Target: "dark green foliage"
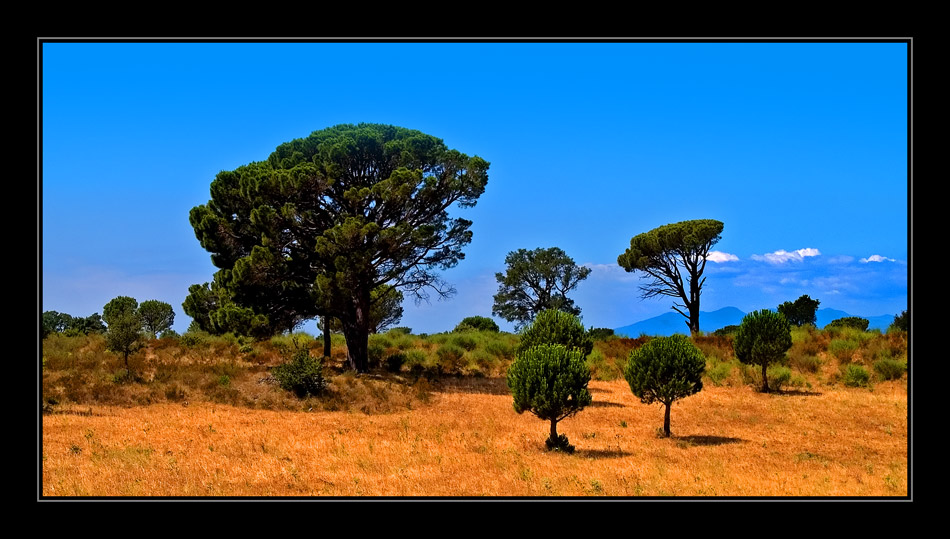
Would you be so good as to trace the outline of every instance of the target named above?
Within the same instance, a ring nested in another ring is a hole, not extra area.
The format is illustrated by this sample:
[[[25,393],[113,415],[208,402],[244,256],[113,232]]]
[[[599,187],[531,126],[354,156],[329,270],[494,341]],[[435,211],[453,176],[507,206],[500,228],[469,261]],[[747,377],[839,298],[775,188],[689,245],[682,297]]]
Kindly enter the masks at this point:
[[[156,300],[146,300],[141,303],[139,307],[139,312],[142,319],[143,329],[154,338],[163,332],[171,328],[174,322],[175,314],[170,304]]]
[[[735,355],[744,364],[761,366],[762,372],[763,392],[769,392],[767,368],[770,364],[782,361],[785,357],[785,353],[792,347],[791,330],[790,325],[785,317],[780,313],[767,310],[759,310],[745,315],[733,340]]]
[[[699,392],[703,388],[702,377],[705,371],[706,361],[700,349],[693,344],[688,337],[679,334],[668,337],[657,337],[631,352],[623,374],[628,383],[633,394],[646,404],[657,402],[665,404],[664,434],[670,437],[670,408],[673,402]]]
[[[318,396],[326,389],[327,382],[323,374],[323,362],[311,356],[307,348],[299,348],[294,351],[290,360],[274,368],[271,373],[282,389],[293,392],[297,397],[302,398],[309,396]]]
[[[505,260],[507,268],[505,274],[496,273],[496,279],[499,284],[498,292],[495,294],[492,314],[511,322],[515,322],[518,329],[545,310],[554,309],[579,316],[581,310],[566,295],[591,273],[591,268],[579,266],[559,247],[534,249],[530,251],[525,249],[509,252]]]
[[[128,360],[129,356],[141,347],[142,336],[142,320],[138,310],[138,302],[133,298],[119,295],[104,306],[102,319],[108,324],[106,334],[106,345],[109,350],[123,355],[128,376],[131,377],[131,371]]]
[[[903,310],[899,315],[896,315],[894,320],[890,326],[889,325],[889,330],[893,330],[907,332],[909,331],[909,315],[907,310]]]
[[[824,329],[835,328],[852,328],[861,331],[866,331],[869,325],[869,320],[858,317],[844,317],[835,320],[828,324]]]
[[[640,287],[643,299],[658,296],[668,296],[679,299],[683,304],[674,304],[672,308],[684,316],[692,334],[699,333],[700,294],[705,280],[702,276],[710,249],[722,238],[723,222],[707,219],[686,221],[662,226],[632,238],[628,249],[618,257],[618,264],[629,272],[640,271],[653,278],[652,283]]]
[[[68,328],[72,320],[72,316],[68,314],[55,311],[44,311],[41,316],[43,335],[44,338],[51,333],[62,333]]]
[[[202,246],[211,253],[211,261],[221,270],[214,276],[230,302],[263,318],[262,324],[272,330],[288,330],[306,320],[327,316],[341,320],[350,366],[361,373],[368,369],[368,335],[375,329],[372,323],[373,291],[385,285],[425,300],[432,289],[442,298],[453,293],[436,272],[453,267],[465,256],[461,249],[471,241],[470,220],[448,217],[449,207],[473,207],[486,187],[488,162],[447,148],[443,141],[415,130],[379,124],[343,124],[280,145],[265,161],[253,162],[231,171],[220,172],[211,184],[211,201],[190,211],[190,221]]]
[[[41,318],[42,336],[45,337],[53,333],[63,333],[67,335],[86,335],[96,333],[104,333],[106,328],[99,314],[95,313],[87,317],[74,317],[68,314],[55,311],[47,311],[42,314]]]
[[[408,358],[404,352],[395,352],[385,357],[385,367],[389,372],[398,373],[406,362]]]
[[[497,323],[489,317],[479,316],[471,316],[463,319],[456,327],[453,331],[457,332],[470,330],[483,331],[499,332],[500,329]]]
[[[85,318],[77,317],[73,317],[68,329],[73,329],[79,333],[85,335],[100,333],[105,333],[106,329],[106,326],[101,316],[97,313],[94,313]]]
[[[394,327],[389,330],[389,333],[393,333],[403,335],[410,335],[411,333],[411,328],[407,327]]]
[[[778,312],[784,315],[791,325],[800,327],[807,324],[815,325],[816,321],[816,314],[820,301],[811,299],[808,295],[803,295],[794,302],[785,302],[778,306]]]
[[[894,380],[902,377],[907,368],[906,363],[892,359],[884,358],[874,362],[873,367],[882,380]]]
[[[531,347],[543,344],[559,344],[569,348],[581,350],[582,358],[588,356],[593,348],[593,340],[586,330],[578,317],[562,311],[553,309],[540,312],[532,323],[522,330],[518,353]]]
[[[603,341],[615,337],[615,333],[613,329],[605,328],[595,328],[591,327],[588,331],[589,336],[595,341]]]
[[[721,337],[726,336],[734,335],[739,329],[739,325],[728,325],[713,332],[713,335]]]
[[[847,364],[842,371],[842,382],[849,387],[867,387],[870,383],[870,375],[864,367],[854,364]]]
[[[581,351],[574,349],[569,349],[561,345],[541,344],[521,351],[509,368],[507,376],[507,385],[513,395],[515,411],[520,414],[527,411],[541,419],[550,421],[550,435],[547,441],[548,448],[569,451],[573,449],[563,435],[559,436],[556,431],[556,423],[576,413],[593,402],[587,387],[591,376]]]

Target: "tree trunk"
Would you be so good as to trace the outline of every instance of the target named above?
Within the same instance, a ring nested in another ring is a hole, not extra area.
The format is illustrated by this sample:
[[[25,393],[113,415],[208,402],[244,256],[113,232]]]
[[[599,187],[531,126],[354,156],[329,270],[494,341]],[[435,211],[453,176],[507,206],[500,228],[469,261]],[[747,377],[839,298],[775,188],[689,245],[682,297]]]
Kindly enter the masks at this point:
[[[550,440],[553,447],[557,447],[558,441],[558,437],[556,429],[557,420],[552,418],[550,425]]]
[[[762,365],[762,370],[763,386],[761,392],[766,393],[771,392],[768,386],[767,373],[767,363],[763,362]]]
[[[665,437],[670,437],[671,435],[670,421],[671,411],[671,403],[665,403],[664,431]]]
[[[322,316],[323,333],[324,357],[329,358],[331,354],[331,343],[329,325],[329,316]]]
[[[370,303],[370,292],[357,290],[354,294],[353,303],[353,310],[342,320],[344,336],[346,340],[348,361],[351,367],[359,373],[365,373],[369,371],[368,358],[368,338],[370,331],[369,307]]]

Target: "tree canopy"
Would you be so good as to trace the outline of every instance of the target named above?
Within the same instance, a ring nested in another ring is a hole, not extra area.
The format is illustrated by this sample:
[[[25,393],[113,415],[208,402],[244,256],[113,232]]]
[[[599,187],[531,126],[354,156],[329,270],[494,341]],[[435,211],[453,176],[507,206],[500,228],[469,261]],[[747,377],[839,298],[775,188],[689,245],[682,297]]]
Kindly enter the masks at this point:
[[[143,329],[153,337],[155,337],[171,328],[174,322],[175,314],[170,304],[157,300],[145,300],[139,306],[139,313],[142,320]]]
[[[310,136],[281,144],[265,161],[253,162],[231,171],[221,171],[211,184],[211,201],[191,210],[190,221],[203,248],[210,252],[212,262],[219,270],[214,277],[222,294],[236,307],[249,310],[263,327],[281,331],[322,315],[341,320],[351,366],[362,373],[368,369],[367,349],[374,289],[387,284],[424,301],[432,291],[444,298],[454,292],[436,273],[452,267],[465,257],[462,248],[472,240],[471,221],[449,217],[449,207],[473,207],[487,184],[488,161],[447,148],[442,140],[414,130],[379,124],[345,124],[313,132]]]
[[[686,221],[665,225],[633,237],[627,250],[618,257],[618,264],[629,272],[640,271],[653,278],[652,282],[640,287],[644,299],[659,296],[669,296],[681,300],[681,304],[674,303],[672,308],[686,318],[686,323],[692,333],[699,332],[700,294],[705,281],[703,275],[710,249],[722,238],[723,222],[705,219]]]
[[[530,249],[521,249],[509,252],[505,260],[507,268],[505,273],[496,273],[496,279],[499,284],[498,292],[494,296],[493,314],[510,322],[514,321],[519,328],[533,319],[543,310],[555,309],[578,316],[581,311],[566,294],[573,289],[590,274],[591,268],[579,266],[559,247]]]
[[[785,302],[778,306],[777,310],[784,315],[790,324],[800,327],[807,324],[816,325],[817,311],[820,301],[811,299],[808,295],[802,295],[794,302]]]

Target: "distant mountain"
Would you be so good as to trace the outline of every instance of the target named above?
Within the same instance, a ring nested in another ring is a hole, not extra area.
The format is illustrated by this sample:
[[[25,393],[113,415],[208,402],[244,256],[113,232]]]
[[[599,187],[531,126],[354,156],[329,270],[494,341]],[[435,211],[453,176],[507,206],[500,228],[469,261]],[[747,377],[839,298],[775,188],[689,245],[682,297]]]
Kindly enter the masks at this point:
[[[667,336],[677,333],[685,334],[689,333],[685,318],[678,313],[672,311],[661,315],[626,326],[614,329],[615,334],[635,338],[642,334],[653,336]],[[746,313],[734,307],[727,307],[711,312],[700,311],[700,330],[709,333],[729,325],[739,325]],[[835,319],[852,316],[846,312],[833,309],[819,309],[816,313],[816,325],[820,328],[824,327]],[[893,321],[895,315],[883,315],[871,317],[860,316],[869,320],[869,329],[879,329],[884,332]]]
[[[689,334],[689,330],[686,324],[686,318],[676,312],[672,311],[631,325],[615,328],[615,334],[628,336],[634,338],[642,334],[653,336],[668,336],[676,333]],[[715,311],[709,312],[700,311],[700,330],[704,332],[712,332],[725,326],[739,324],[746,313],[734,307],[726,307]]]

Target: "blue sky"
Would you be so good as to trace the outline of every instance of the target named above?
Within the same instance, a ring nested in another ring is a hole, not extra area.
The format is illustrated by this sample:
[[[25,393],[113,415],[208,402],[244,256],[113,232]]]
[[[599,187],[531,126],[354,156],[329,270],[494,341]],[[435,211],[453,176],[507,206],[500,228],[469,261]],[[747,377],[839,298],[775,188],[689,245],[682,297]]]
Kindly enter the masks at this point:
[[[451,148],[489,160],[489,182],[476,207],[452,213],[473,221],[474,238],[463,261],[442,276],[459,291],[451,300],[419,305],[407,300],[402,323],[418,333],[450,330],[463,316],[489,315],[506,254],[519,248],[558,247],[594,272],[572,294],[587,326],[618,327],[670,311],[671,298],[640,299],[638,275],[624,272],[615,262],[633,236],[668,223],[705,218],[721,220],[725,228],[706,273],[701,310],[735,306],[745,311],[773,307],[806,293],[826,307],[864,316],[900,313],[908,304],[908,44],[903,42],[855,42],[367,43],[172,43],[47,42],[42,44],[41,308],[86,317],[118,295],[166,301],[176,309],[175,329],[183,332],[191,321],[180,309],[189,285],[210,281],[215,269],[187,221],[190,208],[207,202],[215,173],[266,158],[279,144],[340,123],[386,123],[419,130],[442,139]],[[302,329],[318,334],[313,322]]]

